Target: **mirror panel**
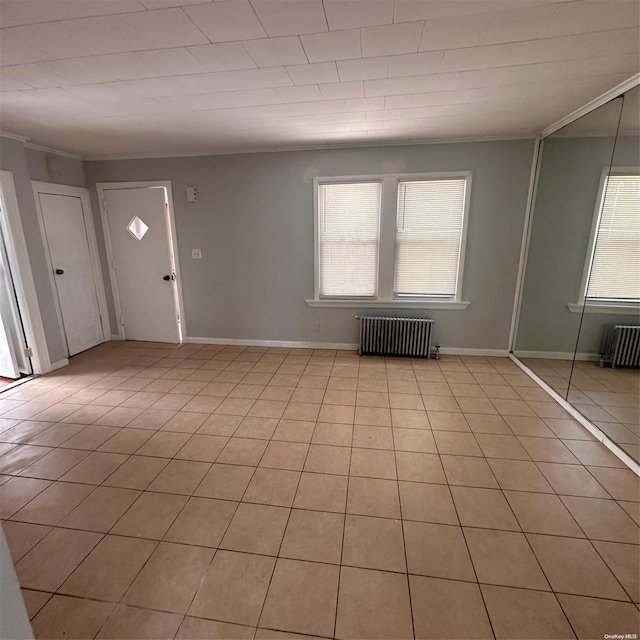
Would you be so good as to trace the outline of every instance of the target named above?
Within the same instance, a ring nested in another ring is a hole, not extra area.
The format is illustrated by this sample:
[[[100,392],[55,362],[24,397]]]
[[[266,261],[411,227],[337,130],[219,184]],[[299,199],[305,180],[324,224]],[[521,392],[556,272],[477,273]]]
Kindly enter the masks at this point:
[[[586,292],[569,391],[568,401],[635,460],[640,462],[640,378],[637,359],[640,346],[640,329],[613,327],[638,327],[640,322],[638,303],[640,296],[640,139],[639,135],[640,89],[636,87],[625,94],[611,165],[608,171],[603,168],[589,235],[590,246],[585,259],[582,295]],[[617,350],[615,341],[620,341]]]
[[[624,100],[620,97],[603,105],[548,136],[541,143],[538,159],[538,171],[521,302],[514,352],[525,364],[563,397],[567,398],[581,323],[583,307],[580,294],[584,278],[584,270],[601,175],[610,166],[615,146],[616,134]]]

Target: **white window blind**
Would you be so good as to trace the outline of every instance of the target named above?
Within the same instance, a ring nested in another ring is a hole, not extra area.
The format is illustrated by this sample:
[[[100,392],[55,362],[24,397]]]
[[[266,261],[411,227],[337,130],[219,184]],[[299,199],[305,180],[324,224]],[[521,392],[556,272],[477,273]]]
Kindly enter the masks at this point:
[[[465,206],[466,178],[399,182],[398,190],[394,295],[399,296],[415,296],[452,298],[456,296],[463,230]]]
[[[320,184],[318,194],[319,281],[320,295],[324,297],[374,297],[377,292],[378,255],[380,227],[381,197],[382,186],[380,182]]]
[[[586,298],[593,300],[640,301],[640,175],[611,175],[606,178],[595,237],[595,244],[587,288]]]

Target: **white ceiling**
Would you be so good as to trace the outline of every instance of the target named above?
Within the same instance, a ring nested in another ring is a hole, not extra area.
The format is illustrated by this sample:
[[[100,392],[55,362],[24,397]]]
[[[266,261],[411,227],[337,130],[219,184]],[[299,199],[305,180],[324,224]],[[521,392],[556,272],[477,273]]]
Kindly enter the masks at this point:
[[[639,5],[635,0],[239,0],[0,0],[0,130],[30,138],[33,142],[91,158],[157,155],[179,155],[332,145],[352,145],[472,137],[502,137],[532,135],[639,71]]]

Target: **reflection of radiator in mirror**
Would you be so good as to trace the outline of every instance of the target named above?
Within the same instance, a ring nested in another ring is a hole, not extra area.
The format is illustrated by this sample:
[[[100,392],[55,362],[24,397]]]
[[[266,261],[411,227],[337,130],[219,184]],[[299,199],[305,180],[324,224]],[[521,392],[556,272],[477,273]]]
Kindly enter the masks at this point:
[[[601,364],[610,364],[612,368],[619,366],[636,367],[640,366],[640,326],[624,325],[610,325],[605,328]]]

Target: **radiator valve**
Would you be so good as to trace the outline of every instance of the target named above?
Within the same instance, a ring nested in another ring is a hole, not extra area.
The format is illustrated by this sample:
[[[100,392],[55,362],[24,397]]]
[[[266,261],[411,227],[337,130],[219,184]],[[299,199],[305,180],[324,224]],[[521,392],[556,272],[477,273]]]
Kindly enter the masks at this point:
[[[431,348],[431,358],[437,360],[441,359],[440,358],[440,345],[437,345]]]

